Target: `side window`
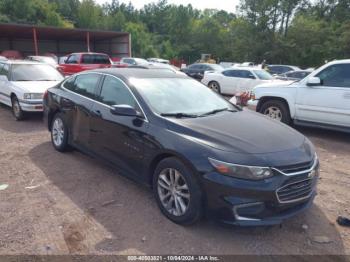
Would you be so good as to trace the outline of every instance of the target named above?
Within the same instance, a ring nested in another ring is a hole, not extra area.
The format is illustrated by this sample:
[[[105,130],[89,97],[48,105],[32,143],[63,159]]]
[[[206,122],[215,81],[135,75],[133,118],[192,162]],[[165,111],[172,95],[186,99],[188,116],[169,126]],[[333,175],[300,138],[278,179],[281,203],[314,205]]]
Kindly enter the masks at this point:
[[[108,56],[104,55],[94,55],[94,63],[97,64],[110,64],[110,61]]]
[[[94,64],[94,56],[92,55],[83,55],[82,57],[82,61],[80,61],[84,64]]]
[[[137,108],[137,104],[133,96],[127,87],[119,80],[115,78],[110,76],[106,76],[104,81],[102,87],[101,93],[99,97],[99,101],[105,104],[110,106],[115,105],[129,105],[133,107],[133,108]]]
[[[3,72],[3,70],[4,64],[1,64],[0,62],[0,75],[5,75]]]
[[[281,73],[284,73],[292,71],[293,69],[289,67],[281,67],[280,69]]]
[[[76,77],[71,77],[67,79],[63,84],[64,88],[65,88],[69,90],[74,91],[75,87],[75,81]]]
[[[317,75],[321,80],[321,81],[324,86],[337,87],[345,87],[350,88],[350,64],[336,64],[338,65],[333,65],[328,67],[321,72]]]
[[[66,62],[66,64],[78,64],[79,62],[79,56],[77,55],[73,55],[69,56]]]
[[[224,75],[228,77],[239,77],[239,72],[236,70],[227,70],[223,72],[223,76]]]
[[[130,65],[134,65],[137,63],[132,59],[123,59],[123,63],[130,64]]]
[[[85,96],[89,98],[94,99],[96,98],[95,94],[95,90],[98,84],[100,79],[100,75],[94,74],[85,74],[81,75],[75,76],[75,81],[73,81],[74,78],[70,79],[69,80],[65,82],[64,87],[78,94]]]
[[[197,70],[201,69],[201,65],[196,64],[189,67],[189,68],[193,70]]]
[[[243,78],[252,79],[256,79],[252,72],[251,72],[247,70],[241,70],[240,73],[240,77]]]
[[[8,77],[9,77],[9,65],[7,64],[0,64],[0,75],[4,75]]]

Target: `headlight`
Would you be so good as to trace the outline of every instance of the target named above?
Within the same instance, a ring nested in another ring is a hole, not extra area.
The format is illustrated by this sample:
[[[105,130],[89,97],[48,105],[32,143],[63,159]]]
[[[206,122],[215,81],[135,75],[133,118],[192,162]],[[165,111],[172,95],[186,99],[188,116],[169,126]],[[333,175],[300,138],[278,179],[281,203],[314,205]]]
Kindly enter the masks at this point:
[[[228,163],[227,163],[209,158],[208,158],[210,162],[219,173],[237,178],[249,180],[260,180],[272,177],[274,175],[272,170],[268,167],[246,166]]]
[[[23,97],[25,100],[41,99],[43,98],[43,94],[41,93],[25,93]]]

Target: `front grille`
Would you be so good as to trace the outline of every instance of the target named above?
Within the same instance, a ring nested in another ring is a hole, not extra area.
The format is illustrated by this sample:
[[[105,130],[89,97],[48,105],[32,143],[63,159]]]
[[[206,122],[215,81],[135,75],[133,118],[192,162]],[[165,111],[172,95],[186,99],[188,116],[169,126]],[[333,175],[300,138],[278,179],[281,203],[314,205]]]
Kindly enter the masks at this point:
[[[276,191],[277,197],[280,203],[290,203],[299,201],[310,197],[312,193],[312,186],[313,180],[311,179],[308,179],[304,180],[289,184],[281,188]]]
[[[312,160],[312,161],[299,164],[286,166],[276,167],[276,169],[286,174],[290,174],[305,171],[311,169],[311,168],[313,165],[315,160]]]

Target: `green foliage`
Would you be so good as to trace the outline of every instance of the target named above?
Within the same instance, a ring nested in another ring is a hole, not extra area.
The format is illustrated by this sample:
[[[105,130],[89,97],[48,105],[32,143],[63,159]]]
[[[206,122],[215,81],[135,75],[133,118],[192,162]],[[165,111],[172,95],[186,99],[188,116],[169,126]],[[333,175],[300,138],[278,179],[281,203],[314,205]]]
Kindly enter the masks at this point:
[[[251,61],[258,63],[265,59],[270,63],[278,63],[293,64],[306,67],[311,66],[319,66],[326,60],[348,58],[350,54],[350,0],[241,0],[236,14],[210,9],[202,11],[195,9],[190,5],[171,5],[165,0],[145,5],[142,9],[138,10],[131,3],[127,4],[114,0],[101,5],[92,0],[0,0],[0,22],[10,22],[69,27],[87,28],[130,32],[132,37],[132,50],[134,56],[145,57],[181,58],[193,63],[200,58],[201,53],[211,53],[217,60],[238,62]]]

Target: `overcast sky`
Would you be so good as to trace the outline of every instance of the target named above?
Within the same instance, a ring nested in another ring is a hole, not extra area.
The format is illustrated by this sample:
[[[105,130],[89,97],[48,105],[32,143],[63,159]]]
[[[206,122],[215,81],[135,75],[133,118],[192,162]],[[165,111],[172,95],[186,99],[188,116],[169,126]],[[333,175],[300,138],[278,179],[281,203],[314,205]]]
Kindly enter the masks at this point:
[[[207,8],[210,9],[222,9],[229,12],[235,12],[236,7],[239,3],[239,0],[168,0],[168,3],[180,5],[180,4],[184,5],[191,4],[196,8],[198,9],[202,9],[202,10]],[[119,2],[127,3],[132,2],[132,3],[137,9],[141,8],[146,4],[154,2],[159,2],[156,0],[131,0],[133,1],[127,0],[119,0]],[[101,4],[107,2],[111,2],[111,0],[94,0],[98,3]]]

